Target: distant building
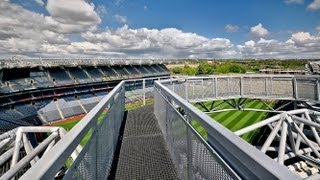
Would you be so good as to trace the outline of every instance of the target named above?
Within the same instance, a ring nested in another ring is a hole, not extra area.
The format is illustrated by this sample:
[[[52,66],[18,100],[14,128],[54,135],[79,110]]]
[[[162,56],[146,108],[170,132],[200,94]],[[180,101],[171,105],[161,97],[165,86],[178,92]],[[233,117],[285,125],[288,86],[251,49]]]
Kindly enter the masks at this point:
[[[297,75],[298,74],[302,75],[305,74],[305,70],[300,70],[284,69],[272,69],[266,68],[268,69],[261,69],[258,71],[262,74],[293,74]]]
[[[308,75],[319,75],[320,73],[320,61],[313,61],[315,62],[311,62],[307,64],[305,64],[305,73]]]

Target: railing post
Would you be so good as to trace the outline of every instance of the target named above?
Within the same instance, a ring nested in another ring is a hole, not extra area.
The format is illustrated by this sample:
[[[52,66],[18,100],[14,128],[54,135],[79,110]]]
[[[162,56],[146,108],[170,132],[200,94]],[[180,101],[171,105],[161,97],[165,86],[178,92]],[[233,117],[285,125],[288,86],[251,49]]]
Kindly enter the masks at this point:
[[[267,98],[268,96],[268,77],[266,77],[265,80],[265,92]]]
[[[250,77],[250,84],[249,82],[250,86],[249,92],[250,96],[252,95],[252,77]]]
[[[214,82],[215,86],[215,98],[219,97],[218,96],[217,85],[217,77],[215,77],[215,84]]]
[[[189,127],[187,126],[186,125],[187,131],[187,157],[188,157],[187,159],[188,163],[187,161],[188,173],[188,179],[191,180],[193,179],[193,163],[192,158],[193,160],[193,155],[192,150],[193,152],[192,143],[192,133]],[[187,121],[191,126],[192,124],[192,120],[189,115],[185,115],[185,117]]]
[[[186,84],[185,86],[186,98],[185,98],[188,102],[189,97],[188,99],[188,80],[186,78],[186,83],[185,81]]]
[[[146,95],[145,88],[145,79],[143,79],[143,104],[145,107],[146,103],[146,96],[145,93]]]
[[[216,96],[215,95],[215,78],[212,78],[212,95]]]
[[[297,86],[297,82],[295,77],[294,76],[292,80],[293,94],[293,98],[297,100],[298,98]]]
[[[243,95],[243,78],[241,75],[240,80],[240,96],[242,99]]]
[[[204,93],[205,95],[204,86],[204,79],[202,79],[202,99],[204,99]]]
[[[270,84],[271,87],[271,94],[273,97],[273,79],[272,75],[270,79],[271,85]]]
[[[318,101],[320,101],[320,86],[318,78],[316,81],[316,86],[317,94],[316,92],[317,97],[316,95]]]
[[[193,80],[192,82],[192,88],[193,100],[195,99],[195,84]]]
[[[231,78],[227,77],[227,93],[228,95],[227,96],[231,95],[230,94],[230,79]]]
[[[173,81],[172,84],[172,91],[175,92],[175,85]]]

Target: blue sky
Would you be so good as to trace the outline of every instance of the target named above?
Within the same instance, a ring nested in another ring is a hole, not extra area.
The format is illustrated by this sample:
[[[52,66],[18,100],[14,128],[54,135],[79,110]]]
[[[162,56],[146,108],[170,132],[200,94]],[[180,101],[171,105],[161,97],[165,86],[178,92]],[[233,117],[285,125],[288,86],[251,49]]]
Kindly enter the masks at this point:
[[[18,8],[21,12],[21,17],[25,13],[32,13],[40,17],[45,25],[41,27],[34,26],[34,31],[27,35],[41,33],[46,30],[42,37],[31,38],[28,43],[40,43],[41,47],[34,46],[28,50],[15,41],[24,41],[23,33],[17,31],[3,32],[6,36],[2,40],[0,32],[0,41],[11,43],[13,45],[0,48],[0,52],[3,56],[15,54],[25,56],[49,56],[60,52],[61,56],[88,56],[133,57],[160,57],[164,54],[174,58],[188,57],[223,58],[236,57],[245,58],[258,57],[262,58],[275,57],[287,58],[296,57],[306,57],[312,58],[319,57],[320,41],[320,0],[247,0],[243,1],[235,0],[204,0],[200,1],[192,0],[114,0],[107,1],[103,0],[75,0],[66,2],[62,0],[8,0],[8,2],[2,2],[2,8],[6,8],[5,12],[0,13],[0,18],[8,17]],[[0,22],[0,26],[23,30],[24,26],[6,22]],[[60,37],[59,42],[52,43],[54,37]],[[33,24],[25,20],[25,24]],[[16,21],[23,18],[15,17]],[[137,35],[136,31],[143,31]],[[11,49],[6,51],[5,47]]]
[[[125,2],[119,7],[115,7],[109,11],[128,17],[128,27],[135,28],[139,28],[143,27],[159,29],[169,27],[174,27],[188,32],[192,32],[212,38],[215,37],[221,37],[230,38],[235,41],[240,43],[249,39],[246,34],[252,26],[261,23],[268,29],[274,33],[271,36],[287,38],[289,34],[284,32],[291,31],[304,31],[315,32],[315,28],[320,24],[320,11],[307,11],[306,6],[311,2],[306,0],[304,4],[287,4],[283,1],[279,0],[247,0],[243,1],[235,0],[205,0],[201,1],[193,0],[165,0],[157,1],[153,0],[149,1],[143,1]],[[227,33],[223,28],[228,24],[236,25],[240,27],[239,31],[235,33]],[[102,26],[115,26],[114,24],[107,21],[103,21]],[[96,2],[99,4],[104,2]]]

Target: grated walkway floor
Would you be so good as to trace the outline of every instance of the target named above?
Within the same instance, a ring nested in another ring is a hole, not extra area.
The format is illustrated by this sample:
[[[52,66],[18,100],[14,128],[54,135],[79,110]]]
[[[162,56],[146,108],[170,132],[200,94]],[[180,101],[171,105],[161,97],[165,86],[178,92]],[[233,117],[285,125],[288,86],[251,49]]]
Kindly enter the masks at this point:
[[[128,112],[127,118],[124,131],[116,173],[115,179],[152,179],[178,179],[174,165],[171,159],[161,132],[156,119],[153,113],[153,104],[148,106],[142,107]]]

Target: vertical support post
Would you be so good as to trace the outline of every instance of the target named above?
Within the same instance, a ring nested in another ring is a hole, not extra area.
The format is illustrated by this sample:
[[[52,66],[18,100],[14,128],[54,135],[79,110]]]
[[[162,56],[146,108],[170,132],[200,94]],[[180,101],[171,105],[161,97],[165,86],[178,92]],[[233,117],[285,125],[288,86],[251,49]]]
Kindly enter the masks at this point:
[[[193,90],[192,88],[193,93],[192,91],[193,96],[192,96],[194,101],[195,97],[195,84],[193,80],[192,82],[192,86]]]
[[[252,95],[252,77],[250,77],[250,81],[249,85],[250,83],[249,94]]]
[[[316,96],[317,100],[320,101],[320,86],[318,78],[316,81],[316,91],[317,89]]]
[[[215,98],[219,97],[218,96],[217,85],[217,77],[213,78],[215,79],[215,84],[214,82],[215,86]]]
[[[268,77],[266,77],[265,80],[265,89],[266,97],[268,97]]]
[[[204,88],[204,80],[203,78],[201,82],[202,84],[202,99],[204,99],[204,93],[205,95]]]
[[[175,85],[173,81],[172,84],[172,90],[175,94]]]
[[[231,78],[227,77],[227,91],[228,97],[230,94],[230,79]]]
[[[186,125],[187,131],[187,157],[188,157],[187,159],[188,163],[187,161],[188,175],[188,179],[191,180],[193,179],[193,160],[192,162],[193,157],[191,156],[193,156],[192,149],[193,151],[192,144],[192,133],[189,127],[187,126]],[[191,119],[189,115],[185,115],[185,117],[187,121],[191,126],[192,124]]]
[[[143,79],[143,104],[145,107],[146,103],[146,96],[145,93],[146,95],[145,88],[145,79]]]
[[[271,86],[270,84],[271,88],[271,95],[273,95],[273,77],[270,78]]]
[[[186,83],[185,88],[186,98],[185,98],[188,102],[188,80],[186,78],[186,82],[184,83]]]
[[[212,95],[215,95],[215,78],[212,78]],[[212,98],[214,97],[209,97]]]
[[[295,77],[294,76],[292,80],[293,94],[293,98],[297,100],[298,98],[297,86],[297,82]]]
[[[239,83],[240,87],[240,96],[242,99],[243,95],[243,78],[241,75],[240,80],[240,85]]]

